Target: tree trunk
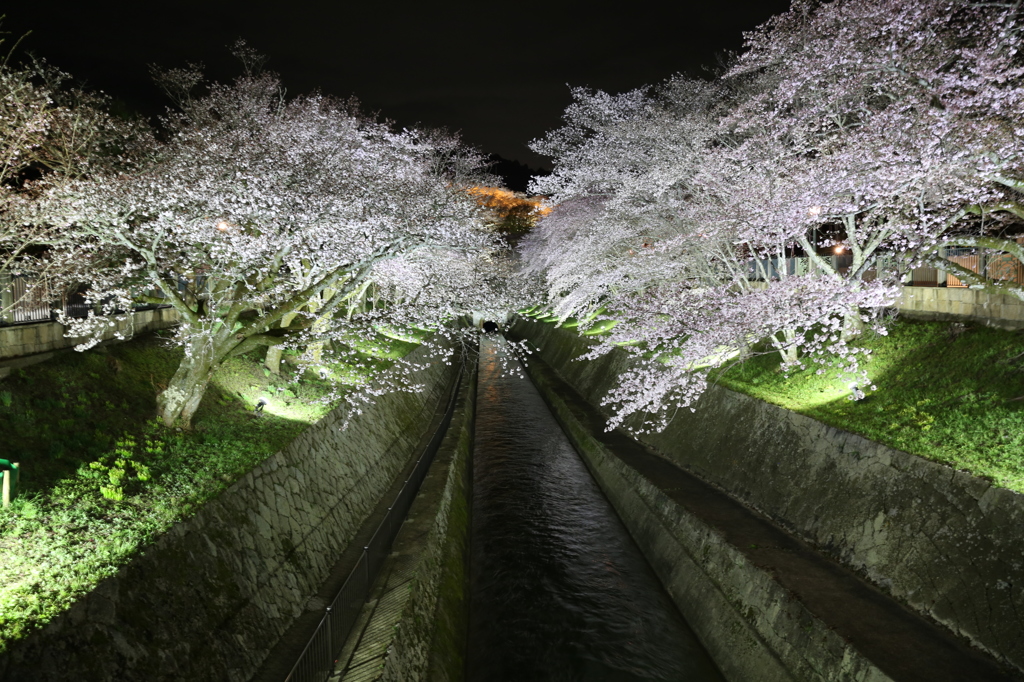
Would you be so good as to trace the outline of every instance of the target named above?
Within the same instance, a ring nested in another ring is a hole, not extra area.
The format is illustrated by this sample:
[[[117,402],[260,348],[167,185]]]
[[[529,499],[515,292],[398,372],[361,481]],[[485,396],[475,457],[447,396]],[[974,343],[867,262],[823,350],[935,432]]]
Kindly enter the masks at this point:
[[[309,374],[318,375],[323,356],[324,342],[318,341],[311,344],[307,347],[307,351],[314,364],[307,371]],[[327,304],[336,293],[334,289],[328,288],[323,291],[320,297],[312,300],[309,305],[309,310],[314,313]],[[317,317],[312,326],[312,331],[316,334],[322,333],[329,329],[332,313]]]
[[[738,348],[738,358],[740,362],[744,362],[752,357],[751,347],[746,338],[739,343]]]
[[[271,372],[276,375],[280,373],[280,363],[282,356],[282,351],[281,346],[269,346],[266,353],[264,365]],[[279,325],[283,328],[288,327],[298,314],[296,313],[290,313],[283,316]]]
[[[209,338],[199,336],[186,350],[186,354],[169,383],[166,389],[157,395],[157,404],[160,417],[168,428],[177,425],[187,429],[191,429],[191,421],[204,395],[215,368],[217,359]]]
[[[268,346],[263,366],[275,375],[280,374],[280,364],[282,357],[282,350],[281,346]]]
[[[799,360],[798,347],[793,343],[796,337],[796,333],[791,330],[787,329],[779,332],[772,336],[772,340],[773,344],[779,352],[782,359],[783,368],[797,364]]]
[[[842,340],[847,342],[863,333],[864,327],[859,308],[855,308],[844,315],[842,330]]]

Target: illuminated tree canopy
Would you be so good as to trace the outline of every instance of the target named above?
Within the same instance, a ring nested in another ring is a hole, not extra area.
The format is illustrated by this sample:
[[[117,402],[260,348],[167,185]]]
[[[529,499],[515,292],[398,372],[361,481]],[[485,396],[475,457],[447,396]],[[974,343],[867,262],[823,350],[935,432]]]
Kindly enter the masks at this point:
[[[67,322],[70,334],[96,340],[113,317],[142,301],[171,303],[181,315],[176,341],[187,351],[178,372],[158,400],[165,424],[189,424],[214,367],[226,357],[256,348],[303,347],[307,364],[316,366],[351,333],[385,323],[432,327],[473,309],[495,316],[541,299],[560,319],[613,317],[618,324],[593,353],[624,344],[640,363],[608,399],[618,411],[613,424],[634,413],[650,414],[656,428],[677,408],[691,406],[705,387],[708,372],[767,339],[786,367],[832,365],[858,399],[869,388],[853,338],[868,324],[884,334],[880,315],[895,299],[910,267],[941,267],[977,288],[1024,297],[1022,280],[1003,273],[1024,267],[1024,250],[1018,240],[1024,212],[1024,72],[1019,4],[960,0],[797,0],[790,9],[747,35],[744,50],[713,79],[673,78],[664,83],[615,95],[577,88],[562,125],[531,145],[554,162],[553,174],[533,180],[531,198],[493,185],[482,156],[446,133],[393,129],[344,102],[317,94],[290,98],[250,48],[235,45],[246,74],[231,84],[208,84],[193,66],[156,75],[177,106],[155,129],[108,115],[105,99],[61,85],[62,75],[41,66],[0,65],[0,251],[8,261],[29,262],[27,247],[48,249],[34,264],[58,273],[65,287],[84,286],[97,315]],[[972,270],[946,258],[949,246],[987,250],[1015,267]],[[508,247],[516,246],[524,268],[516,273]]]
[[[619,323],[594,353],[628,342],[641,368],[607,398],[619,411],[613,424],[632,413],[649,413],[658,427],[680,406],[690,406],[704,388],[707,372],[761,339],[769,338],[787,365],[839,360],[838,371],[850,384],[853,399],[867,389],[851,339],[867,323],[876,324],[877,314],[896,299],[902,276],[914,265],[932,264],[991,291],[1024,297],[1024,287],[992,271],[977,273],[941,257],[944,246],[991,248],[1024,263],[1024,252],[1017,240],[1024,211],[1019,192],[1024,174],[1023,70],[1019,5],[942,0],[838,0],[827,3],[803,0],[747,36],[745,51],[712,83],[677,77],[660,86],[616,95],[577,89],[563,127],[534,142],[533,149],[554,159],[555,171],[531,186],[560,205],[523,244],[527,267],[545,279],[549,303],[560,318],[586,317],[603,306]],[[800,255],[810,262],[806,272],[791,272],[783,259]],[[822,253],[833,246],[849,256],[840,268]]]
[[[296,343],[322,351],[325,342],[382,322],[434,327],[474,308],[487,309],[492,252],[500,245],[486,225],[480,208],[464,189],[480,174],[478,157],[447,135],[413,131],[396,132],[359,114],[352,105],[317,95],[287,99],[274,75],[246,75],[230,85],[212,84],[207,95],[180,97],[180,110],[170,115],[161,134],[144,137],[124,151],[123,168],[44,179],[36,200],[23,208],[24,224],[47,225],[51,233],[49,257],[67,282],[88,284],[88,300],[100,307],[101,315],[67,320],[68,334],[97,340],[114,315],[140,301],[170,303],[181,314],[176,339],[185,350],[185,358],[157,402],[165,424],[189,424],[215,367],[227,357],[261,347]],[[379,306],[353,319],[351,307],[373,287]]]

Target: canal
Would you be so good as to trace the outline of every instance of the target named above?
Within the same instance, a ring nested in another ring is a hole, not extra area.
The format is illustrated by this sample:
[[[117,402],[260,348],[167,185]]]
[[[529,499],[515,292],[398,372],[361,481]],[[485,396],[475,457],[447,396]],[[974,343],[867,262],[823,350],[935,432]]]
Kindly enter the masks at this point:
[[[719,681],[724,679],[684,620],[531,382],[508,371],[518,367],[501,338],[491,337],[481,341],[473,483],[470,624],[466,678],[472,682],[527,681],[631,682],[636,681]]]

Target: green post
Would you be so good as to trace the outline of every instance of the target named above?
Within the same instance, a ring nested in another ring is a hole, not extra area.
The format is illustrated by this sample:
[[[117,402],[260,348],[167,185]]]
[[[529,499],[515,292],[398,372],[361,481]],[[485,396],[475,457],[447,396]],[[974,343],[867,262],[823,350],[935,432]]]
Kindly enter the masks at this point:
[[[5,507],[9,506],[12,499],[16,496],[18,480],[20,472],[18,463],[3,459],[0,459],[0,471],[2,471],[2,506]]]

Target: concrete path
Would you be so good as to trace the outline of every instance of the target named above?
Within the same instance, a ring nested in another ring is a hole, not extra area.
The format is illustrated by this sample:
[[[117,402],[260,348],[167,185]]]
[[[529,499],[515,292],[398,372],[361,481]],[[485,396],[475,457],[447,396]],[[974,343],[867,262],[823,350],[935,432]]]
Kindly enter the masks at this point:
[[[406,464],[394,479],[389,489],[380,499],[371,513],[363,523],[341,557],[335,564],[328,579],[322,585],[318,592],[310,597],[301,614],[270,652],[250,682],[280,682],[285,679],[303,652],[323,617],[326,606],[331,603],[362,556],[364,546],[368,545],[377,528],[388,513],[388,509],[411,474],[418,458],[443,420],[448,400],[443,400],[437,405],[429,428],[424,432]],[[448,391],[457,390],[457,386],[449,385]],[[362,626],[357,623],[355,631]]]

